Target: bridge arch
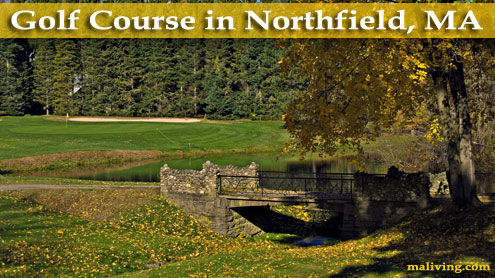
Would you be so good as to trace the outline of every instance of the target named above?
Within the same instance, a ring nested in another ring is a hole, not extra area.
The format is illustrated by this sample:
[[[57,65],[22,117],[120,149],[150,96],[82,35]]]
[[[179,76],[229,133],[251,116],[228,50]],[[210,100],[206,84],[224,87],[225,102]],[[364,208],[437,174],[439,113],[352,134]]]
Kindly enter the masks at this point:
[[[427,206],[429,199],[429,178],[422,174],[408,174],[394,171],[387,175],[374,175],[362,173],[350,174],[319,174],[318,176],[280,172],[262,172],[254,162],[246,167],[220,166],[208,162],[203,164],[202,170],[176,170],[164,165],[161,170],[161,192],[173,204],[216,232],[232,237],[256,235],[264,231],[277,230],[275,218],[270,217],[269,206],[278,205],[302,205],[312,208],[342,213],[341,237],[345,239],[361,236],[394,222],[413,211]]]

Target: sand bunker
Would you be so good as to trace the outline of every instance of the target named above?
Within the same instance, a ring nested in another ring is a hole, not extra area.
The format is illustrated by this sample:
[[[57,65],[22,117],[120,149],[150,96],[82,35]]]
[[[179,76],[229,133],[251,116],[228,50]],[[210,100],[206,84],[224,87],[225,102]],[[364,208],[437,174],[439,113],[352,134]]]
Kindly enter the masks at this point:
[[[199,119],[181,118],[104,118],[82,117],[78,117],[76,118],[69,118],[70,121],[85,122],[149,122],[172,123],[193,123],[201,121]]]

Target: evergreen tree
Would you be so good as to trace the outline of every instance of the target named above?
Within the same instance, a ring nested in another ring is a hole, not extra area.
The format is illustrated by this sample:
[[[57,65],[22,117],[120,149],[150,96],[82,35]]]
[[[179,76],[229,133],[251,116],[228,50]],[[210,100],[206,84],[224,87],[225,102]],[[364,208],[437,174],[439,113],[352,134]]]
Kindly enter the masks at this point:
[[[80,88],[80,50],[78,41],[71,39],[57,39],[55,42],[55,54],[53,63],[55,70],[52,75],[53,81],[53,97],[52,101],[55,114],[77,114],[79,110],[78,91]]]
[[[202,85],[204,74],[205,58],[204,60],[205,51],[204,40],[194,39],[195,40],[188,39],[186,40],[180,40],[180,49],[177,55],[178,57],[178,68],[177,72],[178,78],[178,85],[180,89],[181,99],[183,100],[181,106],[186,112],[186,116],[196,116],[201,113],[204,113],[205,94]]]
[[[115,115],[120,116],[198,116],[205,115],[210,118],[225,118],[280,119],[295,92],[303,88],[304,84],[288,76],[281,78],[278,62],[286,51],[275,47],[275,40],[193,39],[145,39],[141,40],[119,39],[93,39],[89,40],[36,40],[35,74],[36,82],[35,94],[37,101],[43,104],[48,112],[52,110],[59,114]]]
[[[206,49],[205,59],[206,57],[205,76],[203,81],[206,97],[206,104],[205,111],[210,118],[233,118],[232,112],[233,102],[232,85],[234,84],[234,80],[232,74],[233,44],[233,39],[212,39],[206,41],[205,45]]]
[[[278,61],[283,57],[285,50],[276,47],[276,40],[272,39],[252,39],[244,40],[235,40],[234,46],[235,50],[233,68],[236,94],[234,98],[234,106],[233,113],[236,118],[269,119],[280,119],[286,108],[289,102],[293,99],[296,92],[304,88],[303,83],[297,81],[289,75],[282,78]]]
[[[35,50],[34,70],[33,70],[35,85],[33,92],[34,100],[43,105],[43,108],[46,112],[48,116],[53,109],[52,104],[54,96],[54,82],[53,75],[55,71],[54,56],[55,58],[55,49],[54,40],[49,39],[34,40]]]
[[[26,40],[2,39],[0,41],[0,49],[3,49],[0,53],[0,115],[22,115],[31,107],[30,94],[32,88],[30,56],[31,52],[30,48]]]
[[[108,96],[104,94],[104,88],[107,83],[107,76],[105,69],[112,66],[113,61],[107,61],[105,53],[106,53],[109,40],[105,39],[85,39],[81,41],[81,54],[82,76],[82,86],[81,90],[82,98],[82,102],[81,113],[89,115],[107,115],[108,111]]]
[[[239,40],[242,45],[242,50],[239,54],[239,71],[243,86],[242,87],[242,92],[239,96],[238,117],[244,117],[259,118],[258,115],[262,101],[261,86],[263,76],[261,70],[261,64],[260,57],[263,53],[264,50],[262,42],[265,40],[256,40]]]
[[[123,62],[125,54],[122,50],[123,44],[125,44],[127,40],[119,39],[110,39],[105,41],[104,49],[101,54],[100,58],[99,69],[96,75],[102,75],[97,79],[99,87],[100,85],[102,89],[98,92],[101,96],[101,100],[105,102],[106,115],[126,115],[122,110],[124,109],[126,100],[124,94],[126,89],[123,71]]]
[[[178,94],[178,86],[177,59],[176,55],[177,49],[177,45],[176,40],[164,39],[154,39],[150,40],[143,40],[143,47],[145,55],[144,60],[146,66],[143,83],[141,89],[144,94],[142,101],[143,110],[147,115],[168,116],[178,116],[181,112],[181,107],[179,106],[180,98]],[[185,116],[185,112],[184,114],[179,116]]]
[[[296,82],[290,74],[284,77],[281,76],[279,63],[286,51],[276,47],[276,41],[272,39],[265,39],[261,41],[262,47],[262,51],[258,58],[258,65],[259,83],[257,95],[258,97],[259,108],[258,112],[262,118],[269,119],[280,119],[285,112],[291,100],[296,99],[297,91],[304,90],[304,86],[300,82]]]

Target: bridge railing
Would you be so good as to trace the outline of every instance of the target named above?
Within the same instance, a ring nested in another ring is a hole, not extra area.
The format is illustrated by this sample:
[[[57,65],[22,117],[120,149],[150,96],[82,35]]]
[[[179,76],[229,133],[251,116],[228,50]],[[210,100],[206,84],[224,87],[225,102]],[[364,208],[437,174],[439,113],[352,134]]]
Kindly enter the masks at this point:
[[[261,170],[256,173],[261,176],[272,177],[285,177],[289,178],[293,177],[308,178],[320,178],[341,179],[354,179],[354,173],[337,173],[315,172],[317,173],[311,172],[298,172],[276,171],[264,171]]]
[[[289,195],[293,194],[296,195],[305,194],[303,195],[320,194],[347,196],[351,196],[353,191],[354,179],[351,175],[336,177],[330,175],[326,176],[313,177],[307,176],[283,176],[281,171],[279,175],[266,175],[266,173],[255,176],[237,176],[221,175],[217,176],[219,194],[249,194],[274,195],[278,194]]]

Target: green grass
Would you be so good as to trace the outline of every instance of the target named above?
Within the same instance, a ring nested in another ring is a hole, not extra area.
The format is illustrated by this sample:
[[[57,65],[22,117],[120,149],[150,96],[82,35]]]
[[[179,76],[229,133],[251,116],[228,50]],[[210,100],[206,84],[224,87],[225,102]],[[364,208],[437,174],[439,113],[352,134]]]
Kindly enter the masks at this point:
[[[179,123],[116,122],[112,123],[69,122],[67,128],[65,122],[47,120],[40,116],[30,116],[28,117],[2,117],[0,123],[0,160],[46,154],[74,151],[113,150],[157,150],[169,152],[174,152],[180,150],[185,153],[197,151],[203,153],[207,151],[215,152],[242,151],[248,152],[280,150],[288,136],[282,126],[282,122],[259,121],[255,122],[249,121],[223,122],[219,123],[202,122],[185,124]]]
[[[0,277],[104,277],[118,275],[125,277],[367,277],[493,277],[495,273],[495,208],[490,206],[462,211],[454,211],[447,205],[440,205],[406,219],[397,226],[387,228],[361,239],[333,243],[327,246],[303,248],[294,247],[285,243],[295,239],[292,235],[267,235],[253,239],[229,239],[213,233],[157,195],[155,191],[140,189],[126,190],[59,190],[4,193],[0,195]],[[451,272],[407,272],[407,264],[423,264],[427,262],[454,264],[489,264],[492,272],[462,272],[459,276]],[[148,269],[147,264],[162,263],[161,267]]]
[[[0,277],[36,277],[40,276],[57,277],[63,276],[82,277],[95,277],[108,276],[145,269],[147,264],[171,262],[224,251],[228,248],[239,250],[250,242],[226,239],[210,231],[157,196],[155,191],[137,190],[76,190],[26,191],[0,195]]]
[[[118,181],[120,182],[108,181],[87,180],[64,178],[35,177],[6,176],[0,175],[0,185],[4,185],[7,184],[11,185],[16,184],[26,184],[55,185],[86,185],[109,186],[154,186],[159,185],[159,183],[147,182],[132,182]]]
[[[458,212],[454,211],[446,204],[411,217],[394,227],[387,228],[361,239],[339,242],[329,246],[305,248],[296,248],[243,250],[200,257],[168,264],[162,267],[131,274],[125,274],[121,277],[328,277],[332,278],[353,277],[390,277],[495,277],[495,207],[486,207]],[[408,271],[406,266],[414,264],[426,264],[427,262],[439,265],[445,264],[462,265],[488,265],[491,271],[464,271],[460,273],[449,271]]]

